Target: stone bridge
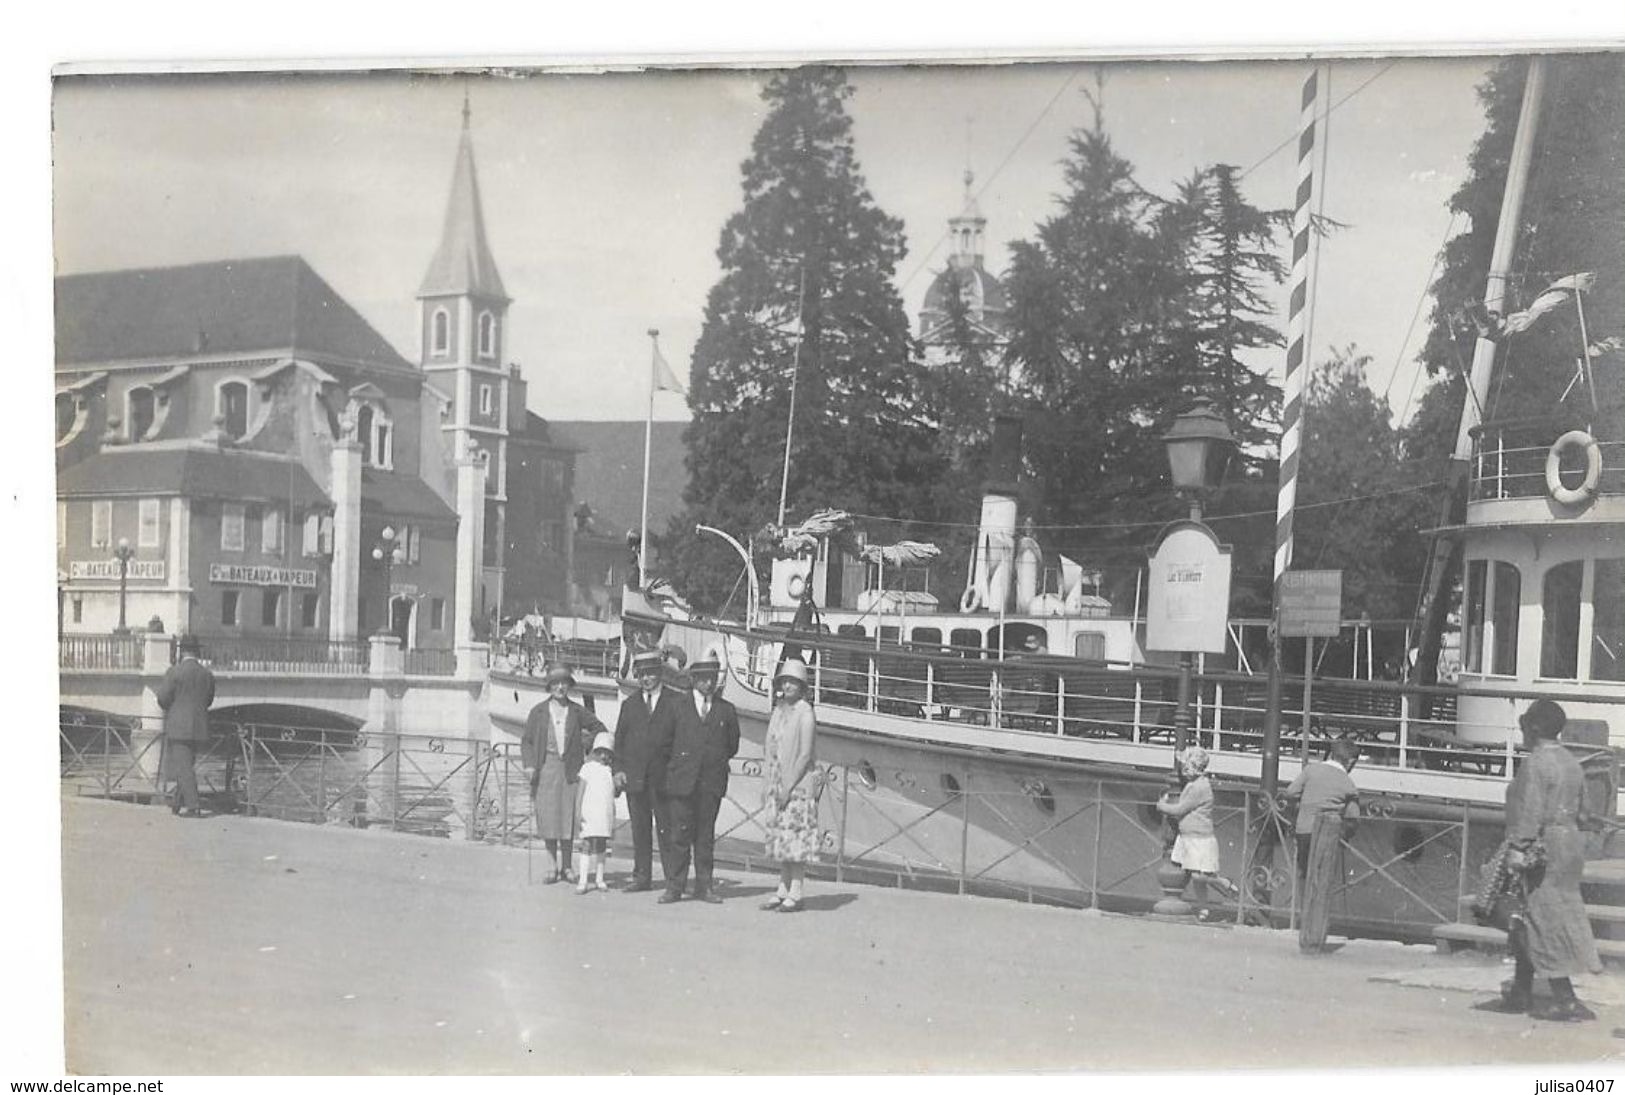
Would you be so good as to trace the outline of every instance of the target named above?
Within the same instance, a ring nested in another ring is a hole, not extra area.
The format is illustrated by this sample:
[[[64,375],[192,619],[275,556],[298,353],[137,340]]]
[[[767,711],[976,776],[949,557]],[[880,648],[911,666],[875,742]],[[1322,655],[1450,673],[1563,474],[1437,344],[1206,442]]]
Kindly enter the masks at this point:
[[[449,651],[403,651],[396,635],[379,633],[362,642],[206,640],[202,658],[215,671],[216,695],[211,710],[212,719],[327,729],[427,735],[489,741],[491,728],[483,700],[487,674],[484,646]],[[59,638],[60,707],[89,715],[128,719],[138,738],[158,734],[162,716],[155,691],[174,656],[173,636],[141,633],[105,636],[71,635]]]

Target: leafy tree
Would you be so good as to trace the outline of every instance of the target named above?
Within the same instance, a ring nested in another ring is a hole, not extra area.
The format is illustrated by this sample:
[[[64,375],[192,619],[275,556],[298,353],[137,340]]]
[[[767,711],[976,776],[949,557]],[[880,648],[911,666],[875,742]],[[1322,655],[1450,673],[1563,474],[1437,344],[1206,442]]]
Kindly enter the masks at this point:
[[[1367,387],[1364,377],[1372,358],[1351,347],[1336,351],[1313,370],[1306,388],[1300,495],[1304,500],[1335,503],[1305,508],[1295,520],[1295,558],[1304,567],[1342,569],[1345,611],[1349,615],[1365,613],[1375,620],[1408,619],[1413,610],[1425,552],[1419,529],[1428,523],[1428,498],[1412,489],[1427,470],[1403,461],[1401,435],[1393,427],[1387,402]]]
[[[806,67],[775,74],[762,92],[768,111],[742,169],[743,206],[722,229],[718,253],[723,272],[708,296],[704,325],[691,362],[691,425],[685,434],[690,481],[684,497],[688,511],[673,521],[669,538],[676,582],[699,606],[718,604],[737,575],[737,563],[689,535],[697,521],[742,534],[776,517],[797,330],[801,333],[788,502],[791,516],[825,505],[906,518],[930,518],[936,498],[930,487],[944,468],[924,370],[893,277],[905,250],[901,223],[876,207],[858,167],[846,105],[854,90],[838,68]]]

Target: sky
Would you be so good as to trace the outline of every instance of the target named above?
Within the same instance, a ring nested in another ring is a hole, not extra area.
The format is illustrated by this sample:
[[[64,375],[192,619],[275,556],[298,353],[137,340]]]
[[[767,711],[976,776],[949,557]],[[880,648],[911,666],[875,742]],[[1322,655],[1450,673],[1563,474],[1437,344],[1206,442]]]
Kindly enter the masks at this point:
[[[759,69],[637,72],[134,75],[60,78],[53,97],[53,228],[58,274],[297,252],[409,358],[416,359],[415,292],[437,241],[467,92],[489,238],[512,303],[507,350],[529,379],[531,408],[549,419],[641,419],[648,400],[649,327],[680,376],[685,376],[709,289],[721,273],[715,255],[722,223],[741,206],[740,168],[764,114]],[[1244,194],[1259,207],[1289,206],[1295,185],[1299,92],[1308,62],[1153,62],[862,66],[851,69],[854,136],[859,163],[878,206],[904,221],[909,251],[897,275],[910,320],[946,257],[945,223],[963,204],[963,172],[970,168],[987,225],[987,265],[1001,273],[1009,248],[1054,211],[1069,132],[1090,124],[1098,74],[1107,129],[1146,187],[1165,195],[1201,166],[1222,161],[1245,167]],[[1483,120],[1473,89],[1491,63],[1483,58],[1338,59],[1321,94],[1335,108],[1326,131],[1322,212],[1347,226],[1323,243],[1317,269],[1312,356],[1352,343],[1373,357],[1367,381],[1405,416],[1426,319],[1425,288],[1451,219],[1446,207]],[[658,395],[656,417],[687,418],[681,396]],[[1282,370],[1285,352],[1258,358],[1256,367]],[[1283,329],[1286,287],[1274,293]]]

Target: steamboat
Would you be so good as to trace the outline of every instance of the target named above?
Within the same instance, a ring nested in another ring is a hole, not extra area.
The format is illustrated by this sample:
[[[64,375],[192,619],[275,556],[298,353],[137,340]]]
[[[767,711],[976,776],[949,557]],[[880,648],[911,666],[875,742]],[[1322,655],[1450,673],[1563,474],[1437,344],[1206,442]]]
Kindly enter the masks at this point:
[[[1019,440],[1005,434],[982,504],[976,551],[965,593],[950,603],[887,580],[884,557],[855,572],[829,539],[814,536],[773,563],[766,597],[755,595],[756,560],[736,542],[751,589],[744,620],[707,619],[627,592],[622,642],[555,644],[544,655],[574,667],[583,693],[612,724],[631,649],[664,646],[720,660],[747,739],[760,745],[771,708],[775,670],[790,655],[807,662],[820,731],[818,754],[827,852],[837,871],[868,872],[904,883],[1089,905],[1144,908],[1167,889],[1157,880],[1165,843],[1155,803],[1168,781],[1175,741],[1187,733],[1210,750],[1224,873],[1247,880],[1235,915],[1291,920],[1294,874],[1266,773],[1267,687],[1236,621],[1227,655],[1189,666],[1149,650],[1139,582],[1130,604],[1114,603],[1081,567],[1044,568],[1042,544],[1016,524]],[[1619,758],[1625,747],[1625,442],[1618,413],[1584,400],[1561,403],[1542,418],[1479,421],[1495,362],[1495,343],[1480,339],[1456,453],[1462,518],[1441,522],[1428,578],[1458,624],[1460,671],[1451,682],[1322,678],[1306,660],[1302,676],[1285,680],[1278,769],[1282,786],[1336,737],[1357,742],[1364,819],[1345,847],[1343,880],[1334,899],[1334,921],[1343,931],[1422,938],[1457,919],[1481,865],[1502,838],[1501,806],[1517,755],[1517,717],[1536,696],[1558,700],[1571,717],[1565,740],[1586,766],[1589,808],[1600,819],[1590,852],[1598,858],[1621,854],[1612,837],[1620,806]],[[1516,208],[1540,91],[1534,59],[1485,305],[1499,309],[1518,225]],[[487,693],[493,726],[513,734],[544,693],[516,650],[494,664]],[[749,837],[755,801],[743,782],[726,822],[730,834]],[[1436,608],[1417,624],[1439,630],[1446,613]],[[1602,925],[1605,951],[1625,953]],[[1439,576],[1459,572],[1458,594]],[[1405,645],[1433,651],[1419,634]]]

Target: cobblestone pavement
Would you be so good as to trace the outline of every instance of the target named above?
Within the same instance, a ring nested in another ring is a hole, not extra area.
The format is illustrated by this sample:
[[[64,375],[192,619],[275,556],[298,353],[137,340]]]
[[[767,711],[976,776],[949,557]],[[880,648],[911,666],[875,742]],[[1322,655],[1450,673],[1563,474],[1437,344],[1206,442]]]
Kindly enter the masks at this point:
[[[790,917],[757,911],[773,880],[764,875],[724,871],[723,904],[656,905],[655,894],[576,894],[567,885],[528,884],[523,850],[226,816],[191,822],[154,808],[71,798],[63,806],[67,1061],[71,1072],[124,1074],[938,1072],[1460,1066],[1625,1060],[1625,994],[1613,978],[1581,986],[1600,1011],[1598,1023],[1557,1025],[1471,1012],[1470,1003],[1495,989],[1504,968],[1490,958],[1436,955],[1431,948],[1355,941],[1328,955],[1301,956],[1291,933],[1181,925],[1004,901],[812,882],[807,911]]]

